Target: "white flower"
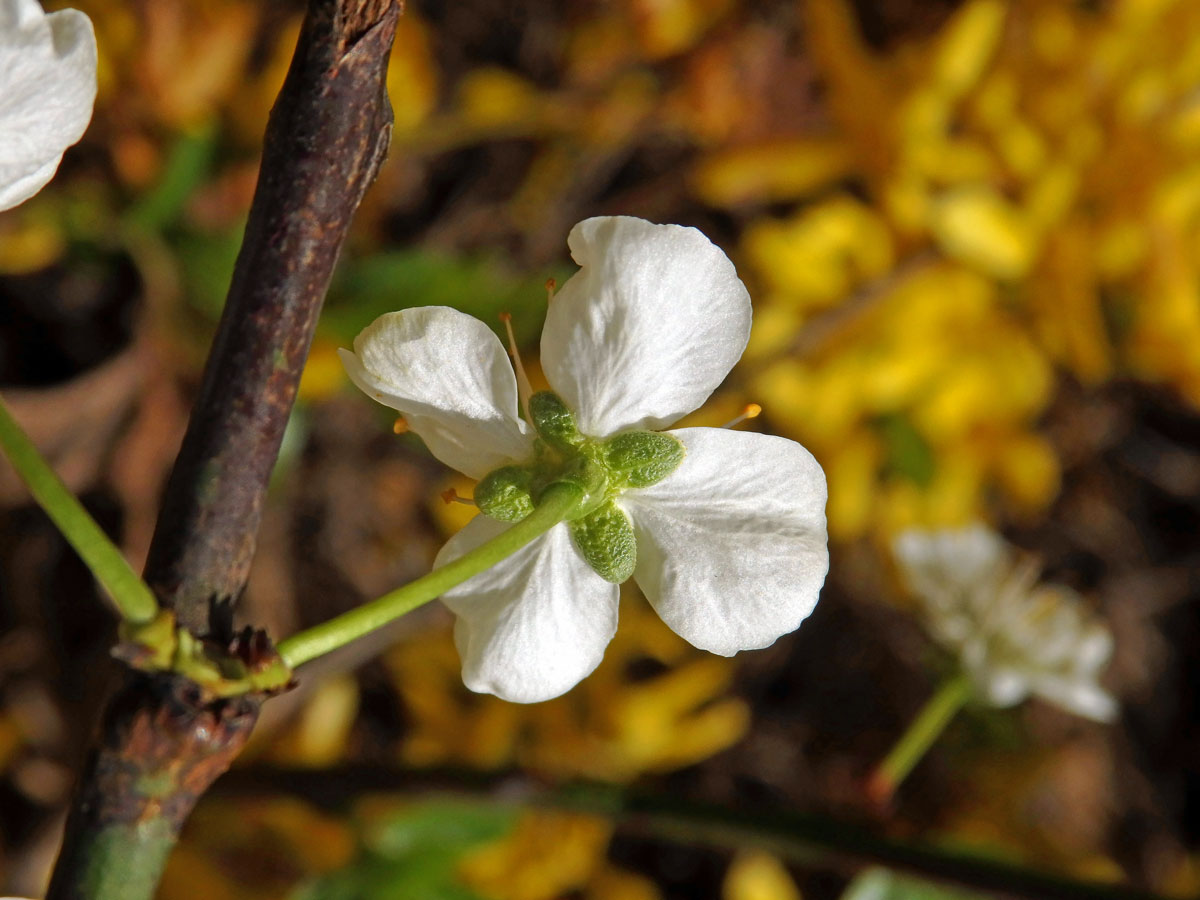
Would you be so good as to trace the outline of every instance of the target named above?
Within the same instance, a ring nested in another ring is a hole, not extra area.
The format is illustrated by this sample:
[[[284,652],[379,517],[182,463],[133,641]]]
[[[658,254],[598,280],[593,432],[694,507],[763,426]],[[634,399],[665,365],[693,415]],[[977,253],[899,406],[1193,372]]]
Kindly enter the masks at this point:
[[[894,553],[907,588],[921,601],[928,629],[939,642],[956,652],[978,695],[996,707],[1012,706],[1033,693],[1071,712],[1101,721],[1112,721],[1118,709],[1115,700],[1096,681],[1113,652],[1112,633],[1089,612],[1083,597],[1063,586],[1037,585],[1039,572],[1033,565],[1016,563],[1006,545],[991,530],[979,525],[956,531],[902,533],[894,542]]]
[[[80,139],[90,121],[97,88],[97,49],[91,21],[81,11],[69,9],[46,15],[37,0],[0,0],[0,211],[15,207],[39,191],[54,176],[65,150]]]
[[[617,626],[618,583],[631,574],[667,625],[695,646],[723,655],[767,646],[802,622],[813,609],[828,566],[824,474],[808,450],[780,437],[711,428],[688,428],[652,435],[701,405],[724,379],[745,348],[751,323],[750,298],[727,257],[697,230],[624,217],[589,218],[572,229],[567,243],[580,268],[551,302],[541,341],[541,365],[555,393],[534,396],[534,428],[519,417],[517,383],[501,343],[482,322],[445,307],[416,308],[383,316],[364,331],[342,356],[354,382],[372,397],[400,411],[438,459],[481,481],[475,498],[487,512],[486,499],[572,468],[598,480],[602,502],[593,515],[558,526],[506,560],[444,594],[443,600],[458,618],[455,633],[468,688],[524,703],[548,699],[566,692],[596,667]],[[481,514],[446,544],[434,565],[442,566],[502,532],[509,524]]]

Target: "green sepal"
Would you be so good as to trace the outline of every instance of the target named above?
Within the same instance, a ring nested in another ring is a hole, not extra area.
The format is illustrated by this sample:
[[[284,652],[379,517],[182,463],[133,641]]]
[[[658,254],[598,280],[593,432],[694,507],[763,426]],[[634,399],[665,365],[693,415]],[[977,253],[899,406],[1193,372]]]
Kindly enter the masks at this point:
[[[582,444],[585,440],[578,430],[573,415],[558,395],[551,391],[541,391],[530,397],[529,408],[534,427],[542,439],[550,446],[561,451],[570,451]]]
[[[618,584],[622,583],[632,575],[636,562],[636,541],[632,525],[626,514],[610,500],[588,515],[569,523],[570,532],[577,548],[585,560],[594,571],[607,581]]]
[[[685,455],[684,445],[678,439],[668,434],[644,431],[637,431],[617,435],[604,443],[603,448],[606,467],[627,487],[643,488],[657,483],[678,468]]]
[[[477,484],[474,493],[474,500],[481,512],[490,517],[501,521],[514,522],[522,520],[534,510],[534,503],[531,489],[533,474],[529,469],[511,464],[492,471]]]

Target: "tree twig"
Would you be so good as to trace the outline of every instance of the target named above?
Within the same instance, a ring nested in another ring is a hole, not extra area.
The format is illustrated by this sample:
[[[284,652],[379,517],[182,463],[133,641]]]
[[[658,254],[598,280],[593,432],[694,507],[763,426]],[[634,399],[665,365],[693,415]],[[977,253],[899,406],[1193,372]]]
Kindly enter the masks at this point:
[[[146,569],[146,580],[184,626],[226,645],[232,641],[232,605],[246,582],[264,497],[324,295],[350,221],[385,154],[392,122],[385,90],[386,67],[399,10],[398,0],[311,0],[292,64],[268,123],[259,180],[225,308],[185,439],[166,491]],[[149,900],[180,829],[197,799],[232,762],[257,718],[261,696],[215,701],[178,676],[133,674],[103,712],[99,743],[81,776],[48,895],[51,900]],[[264,650],[261,637],[249,636],[239,647],[250,654]]]
[[[259,180],[228,296],[185,438],[168,484],[145,571],[146,580],[182,624],[200,635],[209,631],[228,639],[233,602],[244,588],[253,554],[263,497],[277,455],[325,292],[352,216],[384,157],[392,125],[383,83],[397,9],[391,0],[312,0],[288,77],[269,120]]]

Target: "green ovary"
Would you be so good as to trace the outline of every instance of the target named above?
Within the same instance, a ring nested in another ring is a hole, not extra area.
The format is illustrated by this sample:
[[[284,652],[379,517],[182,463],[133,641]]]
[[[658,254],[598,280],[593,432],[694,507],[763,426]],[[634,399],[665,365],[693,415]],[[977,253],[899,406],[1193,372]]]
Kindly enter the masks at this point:
[[[670,435],[645,431],[626,432],[607,439],[594,439],[579,432],[572,414],[558,395],[548,391],[535,394],[528,404],[536,433],[534,458],[529,464],[504,466],[486,475],[475,488],[475,501],[482,513],[505,522],[518,522],[532,512],[545,490],[555,483],[568,482],[581,487],[586,498],[569,525],[574,544],[591,568],[605,580],[619,584],[631,576],[636,562],[636,544],[633,529],[627,515],[613,501],[627,489],[646,488],[662,480],[679,466],[685,453],[682,443]]]

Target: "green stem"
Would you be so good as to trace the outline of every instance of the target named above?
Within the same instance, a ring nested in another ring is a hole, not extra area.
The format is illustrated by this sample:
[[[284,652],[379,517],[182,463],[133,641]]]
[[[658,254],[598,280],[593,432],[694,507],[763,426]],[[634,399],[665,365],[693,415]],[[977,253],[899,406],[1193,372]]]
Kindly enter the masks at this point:
[[[965,675],[958,675],[946,681],[925,705],[897,743],[875,770],[868,782],[868,792],[877,802],[887,802],[898,787],[927,752],[952,719],[961,709],[971,695],[971,683]]]
[[[0,446],[39,504],[111,597],[122,619],[134,624],[144,624],[154,619],[159,611],[155,596],[76,498],[58,477],[11,415],[5,403],[0,398]]]
[[[496,537],[450,563],[371,602],[283,640],[277,645],[277,651],[286,664],[293,668],[326,654],[393,621],[508,557],[567,518],[579,505],[584,492],[576,485],[560,482],[547,489],[536,509],[524,519]]]

